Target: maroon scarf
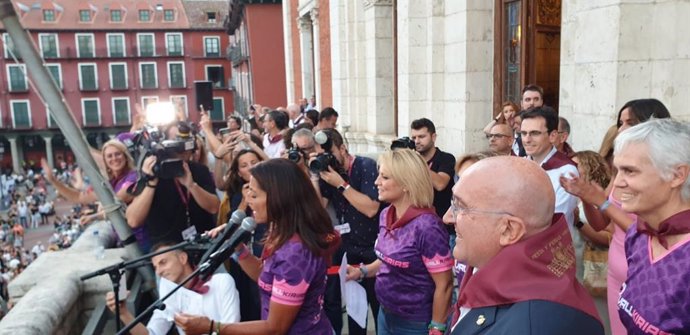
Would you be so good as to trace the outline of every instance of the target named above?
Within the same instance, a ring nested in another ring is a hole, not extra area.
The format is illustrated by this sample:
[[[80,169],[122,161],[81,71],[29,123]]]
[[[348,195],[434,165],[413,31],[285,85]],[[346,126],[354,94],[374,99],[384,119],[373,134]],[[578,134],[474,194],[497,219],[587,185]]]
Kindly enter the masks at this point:
[[[455,312],[453,324],[458,320],[460,307],[477,308],[510,304],[531,300],[543,300],[557,303],[572,307],[590,315],[599,320],[598,313],[591,297],[576,279],[575,254],[564,214],[554,214],[552,225],[544,231],[510,246],[504,248],[475,274],[472,267],[468,267],[461,284],[459,297]]]
[[[210,280],[212,276],[208,277],[205,281],[200,278],[202,277],[198,276],[195,276],[189,283],[189,289],[197,293],[202,294],[202,295],[207,293],[208,292],[210,288],[207,284]]]
[[[661,222],[657,231],[647,223],[638,219],[637,224],[637,228],[638,232],[657,238],[659,242],[665,249],[669,249],[667,238],[669,236],[690,233],[690,210],[686,210],[675,214]]]
[[[424,214],[436,214],[434,208],[421,208],[410,206],[401,217],[401,218],[396,221],[395,219],[396,215],[396,210],[395,206],[391,205],[389,207],[385,217],[385,224],[386,234],[392,234],[393,230],[402,227],[417,217]]]
[[[272,137],[268,134],[267,133],[267,138],[270,144],[274,144],[282,140],[283,139],[283,135],[280,133],[273,137]]]

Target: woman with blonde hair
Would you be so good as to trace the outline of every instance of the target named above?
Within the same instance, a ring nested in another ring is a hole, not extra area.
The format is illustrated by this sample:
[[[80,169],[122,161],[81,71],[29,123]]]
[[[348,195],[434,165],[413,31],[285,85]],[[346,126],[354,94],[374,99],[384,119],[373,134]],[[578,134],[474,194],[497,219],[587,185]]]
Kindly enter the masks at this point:
[[[450,303],[452,286],[451,268],[453,263],[448,242],[448,234],[433,207],[433,186],[426,162],[417,152],[409,149],[400,149],[384,153],[379,159],[379,175],[376,181],[379,201],[391,203],[380,215],[379,232],[375,249],[379,259],[369,264],[362,264],[359,268],[349,267],[347,280],[361,280],[368,277],[376,277],[376,294],[381,306],[377,319],[378,335],[415,333],[424,334],[443,334],[446,328],[445,323]]]

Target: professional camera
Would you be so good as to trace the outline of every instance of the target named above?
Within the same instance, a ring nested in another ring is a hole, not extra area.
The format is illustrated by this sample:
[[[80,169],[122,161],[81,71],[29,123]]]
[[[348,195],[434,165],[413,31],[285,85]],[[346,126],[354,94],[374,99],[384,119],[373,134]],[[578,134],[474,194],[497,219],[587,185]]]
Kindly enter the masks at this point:
[[[152,113],[167,113],[172,112],[174,118],[174,109],[170,103],[169,109],[165,106],[150,106],[158,104],[152,104],[147,107],[147,125],[141,130],[135,133],[133,140],[135,151],[134,158],[140,170],[145,158],[152,155],[156,156],[157,161],[153,169],[154,176],[164,179],[170,179],[184,175],[183,162],[178,158],[178,154],[188,151],[195,150],[196,144],[194,135],[196,131],[194,125],[187,122],[178,122],[176,125],[173,120],[165,121],[152,122],[148,119],[148,115]],[[174,139],[165,139],[165,133],[163,129],[166,125],[178,128],[178,136]]]
[[[300,149],[296,148],[292,148],[287,151],[287,156],[289,160],[296,163],[299,162],[302,157],[304,157],[303,154],[303,153]]]
[[[309,163],[309,168],[311,172],[316,173],[327,171],[329,166],[337,171],[342,170],[338,161],[334,155],[331,152],[333,145],[332,139],[324,131],[320,131],[315,134],[315,141],[320,145],[324,152],[317,155],[314,160]]]
[[[410,149],[415,150],[416,146],[415,142],[411,139],[406,136],[393,140],[391,145],[390,148],[391,150],[400,149]]]

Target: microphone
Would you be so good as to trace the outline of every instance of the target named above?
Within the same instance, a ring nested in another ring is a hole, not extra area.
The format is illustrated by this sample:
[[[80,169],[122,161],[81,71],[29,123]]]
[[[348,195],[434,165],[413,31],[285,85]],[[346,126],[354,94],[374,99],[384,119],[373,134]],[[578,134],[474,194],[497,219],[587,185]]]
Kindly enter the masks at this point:
[[[203,264],[209,257],[213,253],[220,247],[225,240],[227,240],[240,224],[246,217],[246,213],[242,210],[238,209],[233,212],[229,220],[225,229],[213,240],[211,246],[203,255],[200,260],[199,264]],[[211,242],[211,238],[205,233],[200,236],[203,238],[208,238]]]
[[[204,281],[209,278],[222,263],[225,260],[229,258],[231,254],[239,244],[247,240],[251,235],[256,227],[256,223],[253,218],[248,217],[243,220],[241,224],[227,241],[225,241],[219,249],[210,255],[208,260],[200,264],[200,271],[201,279]]]

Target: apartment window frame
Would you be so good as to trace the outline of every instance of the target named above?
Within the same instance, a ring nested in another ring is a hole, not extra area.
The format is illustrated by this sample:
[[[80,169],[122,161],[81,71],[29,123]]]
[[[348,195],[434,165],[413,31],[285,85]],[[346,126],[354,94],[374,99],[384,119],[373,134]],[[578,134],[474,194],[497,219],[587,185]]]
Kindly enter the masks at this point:
[[[10,106],[10,110],[12,121],[12,127],[15,129],[29,129],[33,127],[32,120],[32,115],[31,110],[30,103],[29,99],[11,99],[9,102]],[[23,126],[17,127],[17,119],[15,115],[16,110],[15,109],[15,103],[25,103],[26,107],[26,111],[28,120],[28,126]]]
[[[82,9],[78,11],[79,17],[79,22],[90,22],[94,19],[93,18],[91,10],[87,9]]]
[[[186,117],[189,117],[188,103],[188,99],[187,95],[170,95],[169,98],[170,102],[174,105],[175,105],[175,100],[178,99],[183,99],[184,103],[182,105]]]
[[[91,97],[87,98],[81,98],[82,125],[84,127],[100,127],[102,124],[102,119],[100,103],[100,99],[97,97]],[[92,102],[95,101],[96,103],[96,111],[98,119],[98,120],[97,124],[93,125],[94,124],[87,124],[86,112],[86,102]]]
[[[138,64],[139,76],[139,88],[144,89],[158,89],[159,87],[158,77],[157,66],[157,62],[141,62]],[[146,65],[153,65],[153,72],[155,84],[154,87],[144,87],[144,83],[143,68]]]
[[[99,89],[98,74],[98,64],[96,63],[79,63],[78,66],[79,83],[79,87],[80,91],[98,91]],[[85,88],[84,86],[84,82],[83,73],[82,67],[86,67],[84,66],[93,66],[94,72],[94,81],[95,87],[93,88]]]
[[[43,9],[42,12],[43,22],[55,22],[56,17],[54,9]]]
[[[174,89],[185,88],[186,88],[186,79],[185,62],[181,61],[169,61],[166,65],[167,70],[168,74],[168,88]],[[172,65],[179,65],[181,68],[182,81],[180,85],[173,86]]]
[[[209,115],[211,122],[221,122],[225,121],[225,110],[224,97],[213,97],[213,107],[214,107],[209,113]],[[220,111],[215,110],[216,102],[216,101],[220,101],[220,105],[221,107]],[[220,113],[220,118],[214,118],[214,114],[217,114]]]
[[[173,32],[171,33],[165,33],[165,40],[166,54],[169,56],[184,56],[184,43],[183,34],[180,32]],[[170,38],[174,36],[179,37],[179,53],[175,53],[171,52],[171,43]]]
[[[6,65],[6,69],[7,83],[8,91],[11,93],[19,93],[28,92],[29,88],[28,79],[26,69],[26,64],[21,64],[11,63]],[[22,73],[23,81],[23,87],[16,87],[13,84],[13,68],[18,68],[21,75]]]
[[[46,123],[47,127],[52,129],[56,128],[60,128],[59,127],[56,121],[51,117],[50,112],[50,108],[48,104],[44,104],[46,117]]]
[[[75,42],[77,53],[77,58],[95,58],[95,35],[92,33],[76,33],[75,36]],[[82,55],[82,49],[80,43],[79,44],[80,37],[89,37],[91,40],[91,54],[90,56]]]
[[[141,99],[141,106],[145,111],[148,105],[148,104],[155,103],[159,102],[160,100],[159,96],[142,96]]]
[[[42,58],[46,59],[47,58],[59,58],[60,56],[59,40],[58,35],[57,33],[39,33],[38,36],[39,43],[39,47],[41,54]],[[45,48],[44,37],[51,37],[53,38],[54,46],[54,51],[55,51],[54,55],[52,55],[46,56],[45,52],[46,52]]]
[[[221,49],[221,38],[218,36],[204,36],[203,38],[204,50],[204,56],[207,57],[220,57],[222,56]],[[213,40],[217,41],[217,44],[214,49],[214,45],[209,45],[209,40]],[[217,48],[216,52],[209,52],[209,48],[210,46],[213,50]]]
[[[128,90],[129,88],[127,62],[110,62],[108,63],[109,75],[109,86],[111,90]],[[124,75],[124,87],[115,87],[115,83],[113,73],[117,72],[113,70],[113,66],[123,66],[122,72]]]
[[[8,33],[3,33],[3,44],[4,58],[7,59],[11,59],[12,55],[10,54],[9,50],[14,49],[14,45],[12,40]],[[21,59],[20,55],[18,53],[14,52],[13,53],[14,57],[16,57],[18,61],[19,60]]]
[[[137,33],[137,53],[138,57],[155,57],[156,55],[156,49],[155,34],[153,33]],[[151,39],[151,54],[147,54],[145,56],[142,52],[142,38],[144,37],[150,37]]]
[[[117,22],[115,23],[123,22],[122,10],[120,9],[111,9],[109,15],[110,22]]]
[[[152,19],[151,10],[147,9],[142,9],[138,10],[138,18],[139,22],[151,22]]]
[[[203,66],[205,71],[204,70],[205,79],[206,81],[210,81],[214,84],[212,84],[213,89],[221,89],[226,88],[227,85],[225,76],[224,67],[220,64],[207,64]],[[216,85],[216,81],[211,80],[211,79],[209,75],[209,69],[211,68],[220,68],[223,77],[222,80],[218,81],[221,85]]]
[[[62,91],[63,87],[63,78],[61,64],[59,63],[46,63],[45,66],[46,68],[53,78],[53,79],[57,81],[58,86]],[[52,73],[50,69],[51,67],[55,67],[58,69],[57,74],[58,78],[55,78]]]
[[[174,22],[175,20],[175,13],[174,9],[164,9],[163,14],[163,21],[166,22]]]
[[[108,57],[111,58],[127,57],[125,38],[125,34],[123,33],[106,33],[106,40]],[[121,46],[122,50],[121,55],[114,55],[113,49],[116,49],[114,45],[111,45],[111,41],[110,38],[112,37],[120,37],[121,39],[122,44]]]
[[[130,98],[128,97],[112,97],[111,101],[113,125],[118,126],[127,125],[131,125],[131,107]],[[116,101],[126,101],[126,114],[127,118],[126,122],[118,122],[117,112],[116,105]]]

